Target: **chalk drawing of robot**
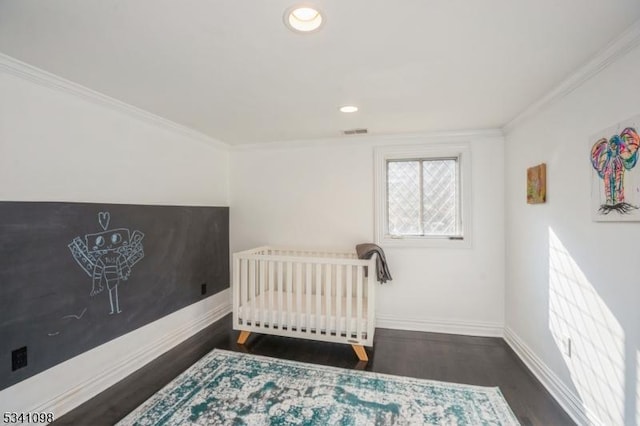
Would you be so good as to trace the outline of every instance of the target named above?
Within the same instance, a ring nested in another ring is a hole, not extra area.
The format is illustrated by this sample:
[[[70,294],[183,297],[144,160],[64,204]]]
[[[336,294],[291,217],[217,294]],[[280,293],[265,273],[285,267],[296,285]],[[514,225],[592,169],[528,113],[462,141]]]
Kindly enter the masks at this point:
[[[92,287],[90,295],[94,296],[103,291],[105,286],[109,292],[109,298],[112,314],[121,312],[118,297],[118,285],[129,278],[133,266],[144,257],[142,241],[144,234],[137,230],[130,234],[130,229],[120,228],[109,230],[110,212],[98,212],[98,219],[103,231],[98,233],[86,234],[83,241],[80,237],[75,237],[68,246],[74,258],[79,265],[92,279]]]

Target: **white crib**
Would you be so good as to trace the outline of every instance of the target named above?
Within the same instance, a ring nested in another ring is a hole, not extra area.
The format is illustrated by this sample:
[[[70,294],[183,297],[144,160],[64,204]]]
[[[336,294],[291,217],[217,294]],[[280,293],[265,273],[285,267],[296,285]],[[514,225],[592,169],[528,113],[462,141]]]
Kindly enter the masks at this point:
[[[375,328],[375,308],[376,255],[367,260],[358,259],[355,251],[316,251],[263,247],[233,254],[233,329],[241,331],[238,343],[244,344],[250,333],[254,332],[332,342],[351,344],[361,362],[369,360],[363,346],[372,346]]]

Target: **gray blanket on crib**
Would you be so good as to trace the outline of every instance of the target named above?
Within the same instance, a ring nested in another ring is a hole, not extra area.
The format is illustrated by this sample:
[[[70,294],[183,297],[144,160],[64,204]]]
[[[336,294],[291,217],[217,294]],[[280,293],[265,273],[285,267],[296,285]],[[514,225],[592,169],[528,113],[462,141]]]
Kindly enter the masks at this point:
[[[370,259],[374,253],[378,255],[376,265],[377,280],[381,283],[392,280],[384,253],[381,247],[375,244],[371,243],[365,243],[356,245],[356,251],[359,259]]]

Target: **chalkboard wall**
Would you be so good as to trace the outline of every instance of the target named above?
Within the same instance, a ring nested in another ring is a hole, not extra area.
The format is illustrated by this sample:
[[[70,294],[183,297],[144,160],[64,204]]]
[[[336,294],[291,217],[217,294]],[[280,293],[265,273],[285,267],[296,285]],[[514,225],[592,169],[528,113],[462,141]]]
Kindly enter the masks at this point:
[[[41,202],[0,202],[0,390],[24,379],[229,287],[229,207],[197,207]],[[27,347],[27,366],[14,370],[16,359],[12,351]]]

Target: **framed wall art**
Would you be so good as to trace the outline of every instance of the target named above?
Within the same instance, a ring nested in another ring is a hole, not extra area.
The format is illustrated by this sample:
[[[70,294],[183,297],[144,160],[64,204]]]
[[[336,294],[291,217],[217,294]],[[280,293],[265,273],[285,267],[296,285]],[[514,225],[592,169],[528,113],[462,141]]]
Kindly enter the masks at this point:
[[[543,163],[527,169],[527,203],[530,204],[546,203],[546,164]]]
[[[640,114],[599,132],[590,138],[589,144],[591,169],[591,208],[593,221],[640,221],[640,167],[638,163],[640,140],[638,132],[640,128]]]

